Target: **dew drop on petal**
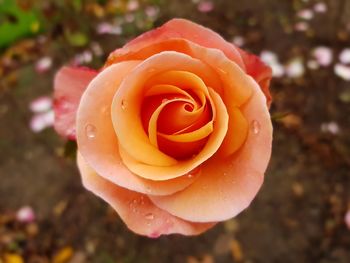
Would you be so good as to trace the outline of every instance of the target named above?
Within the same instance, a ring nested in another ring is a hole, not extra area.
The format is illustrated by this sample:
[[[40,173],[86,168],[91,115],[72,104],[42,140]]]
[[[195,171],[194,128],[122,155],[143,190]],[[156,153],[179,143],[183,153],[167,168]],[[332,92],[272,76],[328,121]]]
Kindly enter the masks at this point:
[[[87,124],[85,127],[85,132],[86,136],[90,139],[94,139],[96,136],[96,134],[97,130],[95,126],[91,124]]]
[[[153,220],[154,218],[154,214],[152,213],[147,213],[145,216],[146,219],[149,220]]]
[[[253,133],[254,134],[258,134],[260,131],[260,123],[258,121],[254,120],[251,122],[251,130]]]
[[[226,74],[228,73],[224,70],[220,68],[219,67],[219,71],[224,74]]]
[[[197,175],[198,175],[199,172],[200,174],[201,169],[199,165],[198,167],[197,167],[190,171],[187,175],[188,178],[192,178]]]
[[[127,106],[127,102],[124,100],[122,100],[121,103],[121,107],[124,111],[125,110]]]
[[[169,100],[167,99],[163,99],[162,102],[162,104],[167,102]]]
[[[102,106],[101,112],[104,114],[108,114],[109,112],[109,106],[104,106],[103,108]]]

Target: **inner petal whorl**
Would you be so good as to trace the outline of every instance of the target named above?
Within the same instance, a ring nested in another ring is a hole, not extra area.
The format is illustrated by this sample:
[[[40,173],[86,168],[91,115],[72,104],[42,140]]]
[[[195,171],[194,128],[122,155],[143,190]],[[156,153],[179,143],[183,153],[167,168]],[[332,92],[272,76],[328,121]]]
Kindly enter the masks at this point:
[[[177,71],[171,71],[158,75],[151,83],[154,85],[146,89],[145,97],[141,109],[141,116],[143,127],[149,138],[151,143],[163,152],[170,156],[179,160],[191,158],[199,152],[205,144],[213,128],[212,121],[213,117],[211,105],[208,99],[207,92],[207,88],[201,79],[192,73]],[[169,80],[170,84],[164,82]]]

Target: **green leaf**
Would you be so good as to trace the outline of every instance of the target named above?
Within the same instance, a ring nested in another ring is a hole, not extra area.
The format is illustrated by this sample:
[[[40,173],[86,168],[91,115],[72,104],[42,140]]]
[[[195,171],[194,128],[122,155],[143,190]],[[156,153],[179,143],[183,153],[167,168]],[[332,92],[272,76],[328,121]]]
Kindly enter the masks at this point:
[[[68,33],[67,35],[67,39],[68,41],[72,46],[79,47],[85,46],[88,42],[88,36],[81,32],[77,32],[75,33]]]
[[[14,0],[0,0],[0,48],[5,47],[9,45],[17,40],[27,36],[34,35],[38,33],[41,29],[41,25],[39,17],[35,11],[36,10],[23,10],[18,6]]]

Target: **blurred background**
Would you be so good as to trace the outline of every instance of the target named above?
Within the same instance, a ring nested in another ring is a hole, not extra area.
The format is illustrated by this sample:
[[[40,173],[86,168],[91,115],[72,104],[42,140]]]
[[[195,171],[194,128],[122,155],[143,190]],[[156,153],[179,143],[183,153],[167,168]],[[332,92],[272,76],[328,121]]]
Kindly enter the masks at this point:
[[[297,262],[350,263],[350,4],[350,0],[247,0],[243,1],[225,0],[51,0],[0,0],[0,263],[7,263],[74,263],[95,262],[99,263],[156,262],[203,263],[237,262],[252,263]],[[127,230],[114,211],[102,201],[83,189],[74,159],[74,145],[59,138],[52,129],[53,117],[51,96],[53,78],[57,69],[63,65],[79,65],[97,68],[101,66],[109,53],[137,35],[174,17],[188,18],[218,32],[229,41],[258,55],[273,68],[274,78],[271,86],[274,100],[271,110],[274,128],[273,154],[263,187],[250,207],[238,216],[197,237],[167,236],[154,240],[138,236]]]

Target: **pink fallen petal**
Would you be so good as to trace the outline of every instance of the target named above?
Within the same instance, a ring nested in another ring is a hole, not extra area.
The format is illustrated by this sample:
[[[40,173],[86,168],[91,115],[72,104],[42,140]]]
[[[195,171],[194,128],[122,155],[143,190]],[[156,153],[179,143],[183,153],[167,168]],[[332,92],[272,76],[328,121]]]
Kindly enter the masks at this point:
[[[122,28],[118,25],[114,25],[110,23],[104,22],[97,25],[96,30],[98,34],[111,34],[118,35],[122,34]]]
[[[307,63],[307,67],[312,70],[314,70],[318,69],[320,65],[318,63],[316,60],[309,60]]]
[[[146,6],[145,12],[148,17],[152,19],[156,18],[159,12],[159,8],[158,8],[154,6],[148,6],[147,8]]]
[[[207,13],[213,10],[214,9],[214,5],[213,2],[209,1],[203,1],[199,3],[197,8],[199,9],[197,10],[203,13]]]
[[[341,63],[346,64],[350,64],[350,48],[347,48],[343,49],[339,55],[339,59]]]
[[[298,17],[302,19],[309,20],[311,20],[314,16],[314,14],[312,10],[308,9],[302,9],[304,10],[300,10],[297,14]]]
[[[58,72],[55,77],[54,84],[54,103],[55,121],[54,125],[56,132],[63,137],[67,138],[71,140],[75,140],[75,128],[76,112],[82,95],[85,90],[90,82],[97,74],[97,72],[89,69],[72,67],[62,67]]]
[[[337,63],[334,68],[334,71],[336,75],[346,81],[350,81],[350,66],[347,66],[340,63]]]
[[[91,62],[93,58],[92,52],[88,50],[86,50],[81,53],[77,54],[74,58],[72,64],[76,66],[83,65],[81,64],[86,64]]]
[[[53,126],[54,122],[54,113],[52,110],[47,112],[37,114],[33,116],[30,122],[30,128],[33,132],[37,133],[40,132],[45,129]]]
[[[328,123],[323,123],[321,124],[321,128],[322,132],[329,133],[333,134],[334,135],[338,134],[340,130],[339,126],[336,122],[332,121]]]
[[[309,28],[309,24],[305,22],[299,22],[294,25],[294,29],[297,31],[303,32],[308,30]]]
[[[51,97],[46,96],[42,96],[35,99],[30,103],[29,107],[32,112],[38,113],[47,111],[51,109],[52,107],[52,101]]]
[[[302,58],[298,57],[297,57],[293,59],[285,66],[285,71],[287,76],[290,78],[298,78],[304,75],[305,71],[305,70]]]
[[[16,216],[17,221],[24,223],[29,223],[34,221],[36,217],[35,216],[34,210],[29,206],[26,206],[22,207],[17,211]]]
[[[327,10],[328,9],[326,4],[322,2],[318,2],[320,3],[315,4],[313,9],[314,9],[315,12],[320,13],[325,13]]]
[[[127,10],[130,11],[136,11],[139,7],[139,2],[136,0],[132,0],[128,2],[127,6]]]
[[[313,55],[316,60],[317,60],[318,64],[325,67],[330,65],[332,63],[333,59],[333,52],[329,47],[323,46],[319,46],[321,47],[316,47],[312,52]]]
[[[235,36],[232,41],[232,43],[239,47],[241,47],[245,44],[245,40],[244,37],[240,36]]]
[[[52,58],[45,56],[47,57],[44,57],[38,60],[36,64],[35,65],[35,70],[39,73],[43,73],[47,71],[51,68],[52,64]]]
[[[344,220],[346,225],[349,230],[350,230],[350,210],[348,210],[345,215]]]
[[[130,23],[134,22],[135,18],[136,17],[132,14],[126,14],[125,17],[125,21],[129,23]]]

